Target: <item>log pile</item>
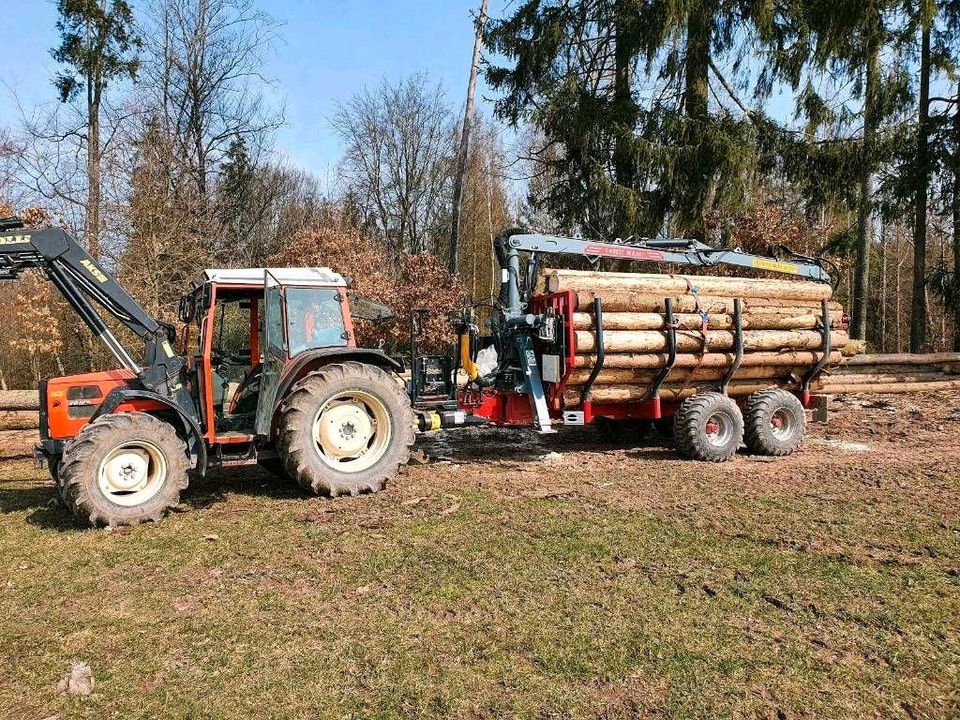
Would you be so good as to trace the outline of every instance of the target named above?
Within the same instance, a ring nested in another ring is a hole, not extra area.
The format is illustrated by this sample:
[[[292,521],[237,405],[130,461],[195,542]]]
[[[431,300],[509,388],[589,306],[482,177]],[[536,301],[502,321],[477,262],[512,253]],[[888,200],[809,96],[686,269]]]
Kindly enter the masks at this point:
[[[832,300],[830,286],[804,281],[727,277],[544,270],[541,289],[550,292],[575,291],[578,309],[573,316],[576,351],[575,368],[567,378],[566,406],[579,406],[581,391],[599,357],[592,302],[599,297],[603,306],[604,364],[590,391],[595,402],[626,402],[647,399],[658,376],[668,361],[668,333],[664,298],[671,298],[676,332],[676,361],[660,389],[661,399],[678,400],[693,394],[705,384],[715,385],[725,378],[736,358],[735,299],[740,299],[744,356],[727,392],[740,397],[773,386],[794,386],[823,358],[822,303],[827,300],[832,350],[826,365],[835,367],[843,360],[840,351],[849,341],[843,308]]]
[[[826,394],[861,393],[905,393],[960,389],[960,353],[939,353],[935,354],[886,354],[860,355],[844,359],[840,365],[825,372],[812,387],[814,391]]]
[[[0,459],[24,457],[32,456],[34,448],[39,440],[38,429],[39,425],[38,394],[36,390],[14,390],[12,391],[0,391]]]

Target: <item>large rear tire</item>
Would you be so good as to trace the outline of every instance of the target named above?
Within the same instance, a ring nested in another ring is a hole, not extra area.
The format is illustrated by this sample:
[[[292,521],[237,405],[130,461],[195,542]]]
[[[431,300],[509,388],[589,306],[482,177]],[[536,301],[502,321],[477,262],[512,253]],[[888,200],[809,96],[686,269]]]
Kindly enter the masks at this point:
[[[346,362],[326,366],[304,377],[294,386],[281,404],[277,428],[277,449],[288,474],[304,488],[316,494],[333,497],[379,491],[398,474],[399,468],[407,462],[414,439],[415,420],[408,398],[394,377],[379,367],[356,362]]]
[[[744,429],[743,418],[739,408],[732,399],[720,393],[710,392],[697,394],[683,401],[674,418],[674,437],[676,448],[683,457],[707,462],[722,462],[730,459],[736,452],[742,442]]]
[[[189,464],[185,443],[170,424],[144,413],[129,412],[103,416],[88,424],[65,446],[59,469],[59,489],[64,503],[78,518],[94,526],[119,526],[157,520],[178,503],[181,491],[187,487]]]
[[[806,421],[804,409],[799,399],[787,390],[773,388],[752,394],[747,398],[745,418],[745,443],[750,450],[758,454],[773,456],[786,456],[792,454],[802,443],[806,428]]]

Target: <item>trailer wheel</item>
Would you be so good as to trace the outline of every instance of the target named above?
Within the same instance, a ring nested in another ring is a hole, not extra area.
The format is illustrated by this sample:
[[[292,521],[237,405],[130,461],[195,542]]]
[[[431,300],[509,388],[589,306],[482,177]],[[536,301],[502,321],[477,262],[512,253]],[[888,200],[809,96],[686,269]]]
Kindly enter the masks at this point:
[[[711,462],[722,462],[731,458],[736,452],[742,441],[744,428],[742,415],[738,406],[732,399],[720,393],[710,392],[695,395],[687,399],[680,405],[674,418],[674,435],[675,445],[680,455],[686,458]]]
[[[310,492],[327,496],[354,495],[381,490],[407,461],[414,438],[415,419],[406,394],[393,376],[378,367],[357,362],[328,365],[304,377],[291,390],[281,405],[277,434],[277,448],[288,475]]]
[[[773,456],[785,456],[794,452],[802,442],[806,427],[804,408],[797,397],[788,391],[776,388],[753,393],[747,400],[745,422],[745,442],[749,449],[757,454]]]
[[[65,447],[59,469],[59,490],[65,505],[80,519],[94,526],[112,526],[131,525],[158,519],[171,507],[179,502],[180,493],[188,484],[189,462],[185,443],[170,424],[144,413],[128,412],[103,416],[84,426]]]

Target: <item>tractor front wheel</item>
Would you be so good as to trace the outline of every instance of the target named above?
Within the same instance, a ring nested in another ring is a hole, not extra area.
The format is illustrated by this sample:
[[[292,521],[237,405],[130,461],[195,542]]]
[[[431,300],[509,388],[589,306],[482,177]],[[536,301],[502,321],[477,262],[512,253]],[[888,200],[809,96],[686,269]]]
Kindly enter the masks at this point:
[[[415,420],[408,398],[395,378],[381,368],[357,362],[344,362],[323,367],[299,380],[282,402],[277,427],[277,449],[288,474],[307,490],[325,496],[355,495],[381,490],[408,460],[410,448],[414,441]]]
[[[188,484],[189,463],[185,443],[170,424],[144,413],[128,412],[103,416],[84,426],[66,446],[59,467],[59,486],[61,497],[66,505],[78,518],[95,526],[112,526],[131,525],[158,519],[179,502],[180,493]]]

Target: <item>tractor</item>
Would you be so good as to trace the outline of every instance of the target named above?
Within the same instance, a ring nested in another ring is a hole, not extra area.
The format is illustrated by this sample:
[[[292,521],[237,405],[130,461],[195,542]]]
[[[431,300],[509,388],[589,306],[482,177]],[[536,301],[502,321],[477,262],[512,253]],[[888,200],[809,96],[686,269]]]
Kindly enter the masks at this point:
[[[327,268],[209,269],[179,303],[180,328],[157,321],[84,248],[62,229],[26,230],[17,218],[0,219],[0,279],[13,279],[28,268],[42,272],[119,362],[121,369],[47,379],[40,385],[40,438],[37,457],[48,465],[63,503],[81,520],[95,526],[130,525],[157,519],[177,503],[192,476],[202,476],[209,467],[263,464],[296,480],[308,492],[332,497],[379,491],[407,461],[417,422],[399,374],[403,365],[379,350],[356,347],[351,300],[372,320],[389,316],[389,308],[353,295],[346,278]],[[105,319],[104,312],[144,342],[142,362],[129,353]]]

